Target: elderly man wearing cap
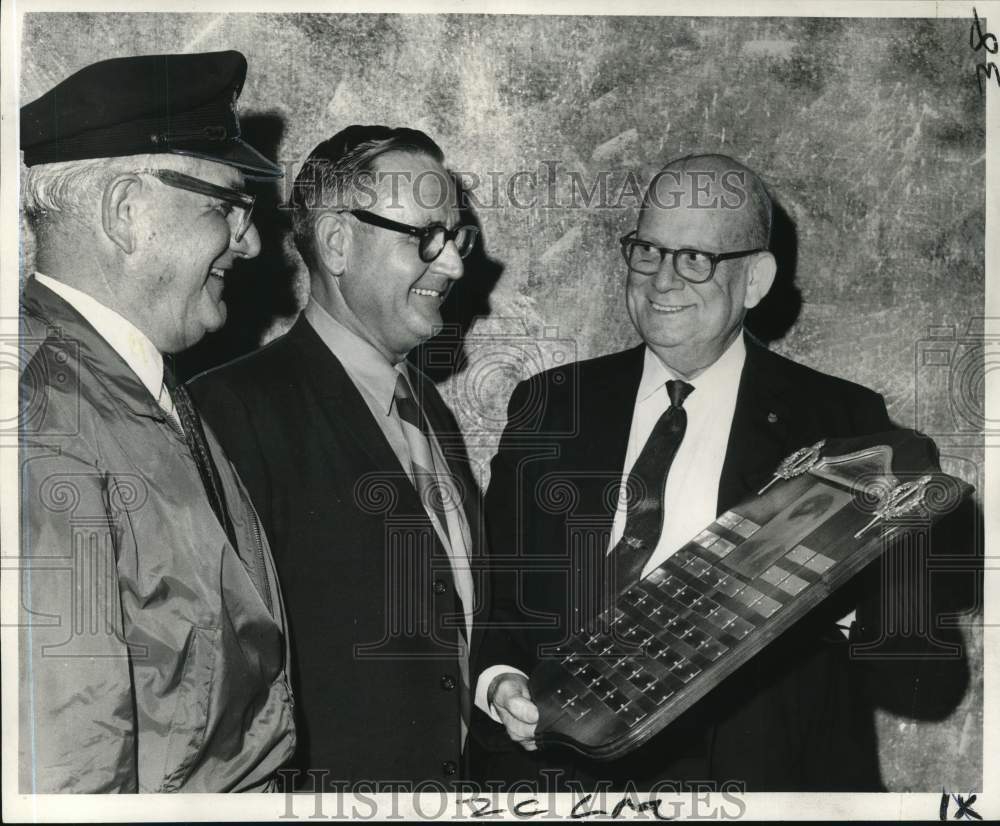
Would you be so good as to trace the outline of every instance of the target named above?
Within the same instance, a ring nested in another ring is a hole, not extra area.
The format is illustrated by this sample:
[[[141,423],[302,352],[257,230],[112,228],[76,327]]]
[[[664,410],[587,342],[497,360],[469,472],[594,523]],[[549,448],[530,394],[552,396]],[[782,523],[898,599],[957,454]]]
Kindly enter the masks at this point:
[[[471,570],[482,557],[480,502],[457,425],[430,380],[406,363],[409,352],[441,327],[440,307],[451,287],[464,273],[463,257],[472,250],[478,232],[459,220],[453,183],[443,166],[443,151],[423,131],[380,126],[351,126],[316,146],[296,178],[292,200],[296,244],[309,268],[312,295],[301,317],[287,334],[259,351],[193,380],[192,392],[242,474],[271,539],[289,606],[302,748],[295,759],[304,788],[361,781],[452,782],[462,776],[464,736],[471,706],[467,670],[477,592]]]
[[[240,139],[236,105],[248,66],[241,53],[220,53],[117,58],[85,67],[21,110],[21,143],[28,172],[23,207],[36,239],[36,269],[22,293],[21,468],[20,791],[26,793],[268,790],[295,746],[284,612],[270,551],[246,491],[212,432],[202,423],[183,389],[173,384],[163,357],[187,348],[224,323],[223,282],[237,262],[259,254],[259,238],[250,218],[253,198],[242,191],[243,176],[280,177],[280,170]]]

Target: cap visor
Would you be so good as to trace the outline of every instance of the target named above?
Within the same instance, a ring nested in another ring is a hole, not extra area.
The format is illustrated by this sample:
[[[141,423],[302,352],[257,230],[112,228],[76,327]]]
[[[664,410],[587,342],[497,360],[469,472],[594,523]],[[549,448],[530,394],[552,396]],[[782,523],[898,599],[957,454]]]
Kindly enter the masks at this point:
[[[182,147],[172,146],[169,152],[214,161],[238,168],[249,178],[267,180],[282,178],[284,174],[282,169],[244,141],[236,137],[222,145]]]

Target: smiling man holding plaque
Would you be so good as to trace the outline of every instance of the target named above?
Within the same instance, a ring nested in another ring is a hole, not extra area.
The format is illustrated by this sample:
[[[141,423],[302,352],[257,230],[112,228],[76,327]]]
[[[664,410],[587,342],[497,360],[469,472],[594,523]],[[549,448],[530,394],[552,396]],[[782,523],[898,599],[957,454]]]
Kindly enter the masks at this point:
[[[873,710],[877,705],[910,714],[937,714],[924,706],[925,693],[937,706],[950,704],[965,689],[965,662],[949,663],[950,684],[916,695],[916,678],[924,660],[851,659],[850,643],[882,639],[884,607],[897,608],[896,583],[883,584],[875,566],[825,603],[645,745],[621,759],[601,764],[564,750],[535,750],[533,739],[538,716],[526,677],[545,654],[601,611],[610,595],[645,577],[725,511],[760,490],[785,456],[820,439],[883,432],[892,428],[882,397],[867,388],[823,374],[770,352],[743,329],[745,313],[765,299],[775,279],[777,264],[769,248],[773,206],[766,187],[753,171],[725,155],[683,157],[666,165],[648,187],[636,229],[622,238],[628,313],[643,342],[639,347],[535,375],[515,388],[487,499],[487,518],[493,552],[518,555],[517,565],[496,575],[492,621],[477,668],[476,701],[519,746],[497,747],[482,777],[510,782],[558,768],[561,780],[631,782],[642,788],[661,783],[736,783],[747,791],[845,790],[872,791],[882,789]],[[555,483],[570,491],[571,509],[544,495]]]

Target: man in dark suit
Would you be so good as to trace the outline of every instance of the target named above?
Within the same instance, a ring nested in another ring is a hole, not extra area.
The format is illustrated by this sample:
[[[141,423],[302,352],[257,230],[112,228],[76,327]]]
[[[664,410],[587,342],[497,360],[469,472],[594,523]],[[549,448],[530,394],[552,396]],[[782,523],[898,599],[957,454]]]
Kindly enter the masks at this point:
[[[835,790],[875,791],[881,788],[873,708],[877,704],[906,713],[935,714],[932,703],[948,705],[965,689],[965,662],[951,663],[948,688],[936,683],[928,702],[916,703],[915,679],[926,660],[850,659],[848,642],[871,642],[882,655],[897,643],[884,634],[882,608],[899,608],[896,584],[883,584],[876,566],[822,606],[651,741],[621,760],[600,764],[565,751],[538,752],[532,740],[538,717],[526,678],[547,646],[555,646],[601,610],[612,560],[633,531],[625,482],[638,481],[663,493],[662,517],[633,576],[644,577],[722,512],[757,492],[786,455],[821,438],[874,433],[891,429],[883,398],[869,389],[815,371],[767,351],[743,330],[744,315],[768,294],[777,269],[768,247],[772,204],[763,183],[750,169],[725,156],[685,157],[666,166],[650,184],[636,229],[620,242],[628,269],[627,311],[645,343],[630,350],[551,370],[519,384],[511,398],[508,425],[493,463],[487,502],[487,523],[496,568],[493,611],[476,669],[476,704],[504,726],[511,741],[495,737],[494,754],[476,773],[482,780],[529,781],[543,769],[561,769],[559,780],[606,780],[648,788],[660,782],[736,782],[748,791]]]
[[[468,658],[477,595],[471,570],[481,552],[479,503],[456,423],[430,381],[406,363],[407,354],[441,327],[440,306],[453,283],[463,275],[463,258],[473,247],[477,230],[458,224],[454,189],[439,147],[422,131],[353,125],[317,146],[296,178],[292,199],[295,241],[310,271],[312,297],[290,332],[261,350],[195,379],[191,388],[206,419],[213,424],[245,480],[273,546],[290,619],[300,732],[298,787],[335,789],[356,781],[453,782],[459,778],[470,712]]]

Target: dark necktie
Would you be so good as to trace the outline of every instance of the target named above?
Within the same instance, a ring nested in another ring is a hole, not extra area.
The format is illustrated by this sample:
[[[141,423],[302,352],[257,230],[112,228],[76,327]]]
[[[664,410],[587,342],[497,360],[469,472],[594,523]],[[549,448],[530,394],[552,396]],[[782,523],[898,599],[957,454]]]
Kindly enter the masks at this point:
[[[212,458],[201,420],[186,389],[176,382],[169,368],[165,364],[164,371],[164,381],[174,402],[175,410],[180,420],[186,441],[196,465],[210,504],[220,524],[225,531],[231,545],[239,552],[236,536],[226,503],[218,471]]]
[[[678,380],[669,380],[666,385],[671,404],[656,423],[626,481],[627,513],[624,533],[608,557],[615,569],[613,584],[616,594],[636,583],[659,540],[662,530],[664,515],[664,495],[667,476],[686,429],[687,417],[682,405],[685,399],[695,388],[689,384]]]

